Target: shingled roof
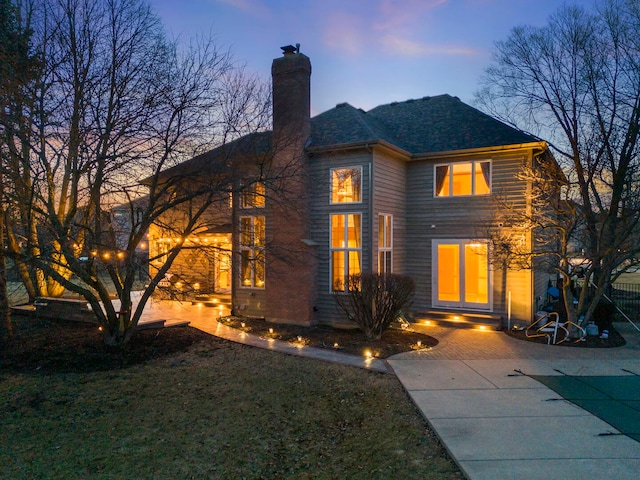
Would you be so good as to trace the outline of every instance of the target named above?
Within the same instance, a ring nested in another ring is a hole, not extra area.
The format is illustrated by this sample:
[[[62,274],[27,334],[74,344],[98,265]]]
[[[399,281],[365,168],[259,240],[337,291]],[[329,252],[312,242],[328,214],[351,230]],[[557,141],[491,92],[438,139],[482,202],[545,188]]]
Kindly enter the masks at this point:
[[[438,96],[392,103],[376,107],[366,112],[346,104],[340,104],[334,108],[317,116],[312,119],[312,129],[311,148],[328,148],[345,144],[364,143],[380,140],[386,141],[412,154],[418,154],[537,142],[536,138],[526,134],[499,121],[462,102],[457,98],[446,94]]]
[[[456,97],[445,94],[437,96],[381,105],[366,112],[347,103],[343,103],[311,119],[311,149],[336,149],[347,145],[371,143],[385,141],[413,155],[537,142],[539,140],[501,122],[462,102]],[[233,157],[248,157],[267,153],[271,148],[271,131],[265,131],[248,135],[191,159],[163,172],[161,178],[205,172],[215,167],[218,161]]]
[[[221,173],[221,167],[226,164],[230,159],[239,158],[252,158],[267,155],[271,152],[272,131],[263,131],[249,134],[189,159],[163,171],[158,178],[161,180],[178,176],[186,176],[195,174],[202,175]],[[150,183],[151,177],[142,181],[142,183]]]

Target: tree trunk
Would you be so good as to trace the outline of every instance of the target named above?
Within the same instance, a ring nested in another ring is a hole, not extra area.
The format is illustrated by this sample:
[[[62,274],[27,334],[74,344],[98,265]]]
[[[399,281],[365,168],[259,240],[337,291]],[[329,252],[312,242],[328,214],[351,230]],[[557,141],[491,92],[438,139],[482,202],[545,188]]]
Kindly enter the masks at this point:
[[[4,195],[4,188],[2,175],[0,172],[0,318],[0,340],[12,337],[13,333],[9,300],[7,289],[6,274],[5,237],[5,225],[4,202],[3,193]]]
[[[0,330],[0,339],[12,338],[13,334],[13,328],[11,320],[11,313],[6,281],[6,259],[2,250],[0,253]],[[0,231],[0,239],[3,237]]]

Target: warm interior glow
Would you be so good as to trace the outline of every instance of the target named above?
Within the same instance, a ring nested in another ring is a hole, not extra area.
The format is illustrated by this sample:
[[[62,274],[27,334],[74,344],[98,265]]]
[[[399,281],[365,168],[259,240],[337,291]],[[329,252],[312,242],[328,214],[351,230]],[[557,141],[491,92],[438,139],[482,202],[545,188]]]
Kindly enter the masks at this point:
[[[331,203],[346,203],[361,202],[361,172],[360,168],[341,168],[341,169],[332,169],[332,182]]]
[[[487,244],[467,244],[465,247],[465,302],[474,303],[480,303],[484,304],[488,303],[488,269],[487,248]]]
[[[475,162],[475,195],[484,195],[490,193],[490,186],[482,170],[482,165],[488,166],[491,163],[487,162]]]
[[[460,283],[459,246],[456,244],[440,244],[438,247],[438,301],[460,302]]]
[[[471,163],[456,163],[452,165],[453,173],[453,195],[471,195],[472,191]]]

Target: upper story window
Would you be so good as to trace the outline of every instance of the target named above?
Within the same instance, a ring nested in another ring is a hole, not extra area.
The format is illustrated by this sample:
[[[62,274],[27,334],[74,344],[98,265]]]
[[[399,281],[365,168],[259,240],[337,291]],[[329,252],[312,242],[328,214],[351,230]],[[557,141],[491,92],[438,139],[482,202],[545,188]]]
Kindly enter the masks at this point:
[[[350,203],[361,203],[362,199],[362,167],[350,167],[348,168],[339,168],[331,169],[331,204]]]
[[[461,162],[438,165],[435,166],[435,196],[441,197],[474,195],[486,195],[491,193],[491,161],[473,161],[471,162]]]
[[[249,208],[253,207],[262,208],[265,206],[265,187],[264,183],[260,182],[256,182],[246,186],[242,189],[241,196],[241,208]]]

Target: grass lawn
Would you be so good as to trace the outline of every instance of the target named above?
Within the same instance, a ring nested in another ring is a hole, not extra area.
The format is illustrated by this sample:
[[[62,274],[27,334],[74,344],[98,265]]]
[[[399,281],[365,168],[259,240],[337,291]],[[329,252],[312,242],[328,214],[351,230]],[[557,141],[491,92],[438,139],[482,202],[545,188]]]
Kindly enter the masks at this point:
[[[18,340],[4,349],[0,358],[0,405],[4,405],[0,423],[0,479],[334,479],[462,479],[460,471],[441,446],[394,376],[279,354],[221,340],[188,327],[138,332],[127,350],[118,352],[101,346],[94,327],[47,324],[40,331],[18,326]]]

